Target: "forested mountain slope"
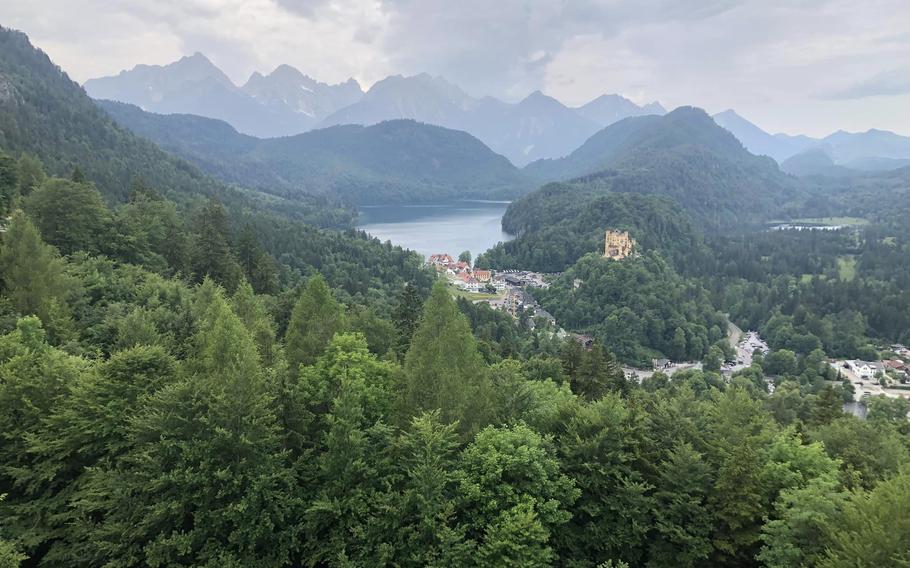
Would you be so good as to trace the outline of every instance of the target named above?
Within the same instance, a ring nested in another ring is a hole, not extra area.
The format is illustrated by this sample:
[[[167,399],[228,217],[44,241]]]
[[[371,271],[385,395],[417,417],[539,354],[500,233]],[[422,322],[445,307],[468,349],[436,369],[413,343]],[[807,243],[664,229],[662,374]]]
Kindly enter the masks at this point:
[[[539,209],[544,216],[554,209],[553,200],[579,201],[610,192],[628,192],[659,195],[672,199],[697,222],[710,230],[758,222],[770,216],[778,215],[805,199],[805,192],[798,181],[781,172],[773,160],[753,155],[746,151],[733,135],[718,126],[700,109],[681,107],[662,117],[650,116],[629,118],[608,127],[592,137],[580,148],[564,159],[535,162],[525,169],[528,174],[543,180],[572,179],[558,196],[552,192],[537,192],[513,203],[504,220],[504,226],[521,227],[520,217],[530,209]]]
[[[130,183],[119,202],[116,183],[106,188],[107,203],[83,171],[67,138],[81,134],[69,124],[46,121],[38,141],[25,128],[16,143],[66,157],[47,177],[38,158],[0,153],[0,527],[0,567],[44,566],[405,567],[739,568],[897,566],[905,563],[910,529],[910,429],[908,400],[873,398],[865,421],[842,411],[852,392],[816,345],[863,326],[861,314],[825,314],[840,325],[814,340],[803,331],[817,319],[785,294],[801,279],[788,275],[773,285],[791,305],[777,306],[762,297],[762,310],[788,310],[766,325],[780,348],[730,376],[719,371],[730,350],[720,312],[709,305],[703,289],[679,277],[661,250],[687,228],[683,223],[621,263],[587,254],[555,281],[544,300],[563,317],[607,340],[626,360],[640,361],[661,352],[676,358],[704,356],[703,368],[631,380],[601,341],[586,348],[543,323],[531,329],[500,310],[459,298],[414,255],[355,233],[318,230],[234,200],[227,205],[187,190]],[[883,251],[859,259],[859,272],[871,303],[879,283],[864,277],[907,259],[906,198],[901,201],[875,246]],[[599,222],[662,216],[665,200],[633,193],[617,212],[605,207]],[[748,273],[766,261],[764,246],[735,243],[717,263],[725,271]],[[85,139],[92,164],[142,167],[135,157]],[[787,242],[773,248],[774,268],[814,264],[818,255],[796,255]],[[5,71],[0,94],[24,82]],[[834,235],[848,247],[859,246],[851,233]],[[888,289],[907,288],[906,273]],[[11,113],[18,125],[33,115]],[[742,250],[758,253],[739,265]],[[160,192],[185,200],[175,205]]]
[[[22,32],[0,28],[0,148],[13,155],[25,152],[38,157],[50,174],[68,175],[77,165],[110,202],[124,202],[128,197],[132,181],[139,180],[156,188],[170,198],[182,202],[209,195],[217,195],[224,201],[275,211],[285,216],[328,226],[346,225],[350,219],[346,213],[333,210],[326,202],[307,199],[289,201],[277,197],[233,190],[202,173],[190,164],[163,151],[150,142],[117,125],[61,70],[42,52],[33,47]]]
[[[318,195],[341,199],[348,203],[369,204],[403,201],[424,201],[455,198],[512,198],[533,187],[507,159],[494,153],[481,142],[466,133],[408,120],[394,120],[370,126],[341,125],[283,138],[259,139],[237,133],[228,123],[191,115],[162,115],[147,113],[137,107],[109,101],[99,101],[100,105],[120,124],[189,160],[207,172],[227,181],[285,196]]]
[[[552,272],[561,271],[586,254],[594,252],[603,254],[605,229],[628,230],[637,243],[639,250],[660,250],[671,259],[698,252],[701,246],[701,233],[669,198],[631,193],[602,193],[594,189],[559,183],[552,183],[545,186],[527,198],[514,202],[503,219],[503,229],[519,237],[504,243],[500,243],[479,257],[477,263],[498,268],[521,268]]]

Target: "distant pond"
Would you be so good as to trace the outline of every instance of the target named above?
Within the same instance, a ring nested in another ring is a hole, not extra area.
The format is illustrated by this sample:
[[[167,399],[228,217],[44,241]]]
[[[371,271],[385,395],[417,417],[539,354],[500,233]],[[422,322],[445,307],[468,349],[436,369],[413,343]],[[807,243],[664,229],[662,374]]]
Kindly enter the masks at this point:
[[[513,237],[501,230],[501,221],[509,202],[493,201],[462,201],[414,205],[361,206],[358,227],[383,241],[389,240],[394,244],[416,251],[425,256],[436,253],[448,253],[454,256],[465,250],[470,250],[474,258],[500,241],[508,241]]]

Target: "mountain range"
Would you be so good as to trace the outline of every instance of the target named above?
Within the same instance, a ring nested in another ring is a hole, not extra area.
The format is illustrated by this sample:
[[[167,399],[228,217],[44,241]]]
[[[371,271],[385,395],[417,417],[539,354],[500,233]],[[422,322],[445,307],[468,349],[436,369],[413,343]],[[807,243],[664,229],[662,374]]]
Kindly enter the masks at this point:
[[[109,203],[126,202],[136,182],[152,187],[182,206],[213,196],[237,211],[270,211],[284,217],[324,226],[348,226],[350,213],[334,207],[325,200],[303,195],[290,199],[249,189],[231,187],[205,174],[188,162],[164,151],[153,143],[118,125],[74,82],[41,51],[33,47],[24,33],[0,27],[0,149],[13,156],[27,153],[40,159],[48,174],[68,177],[77,166],[97,187]]]
[[[814,138],[802,135],[770,134],[731,110],[727,110],[713,116],[716,123],[733,133],[752,154],[770,156],[782,164],[785,170],[798,175],[803,175],[810,171],[818,173],[820,153],[825,155],[832,166],[840,167],[829,172],[844,172],[843,168],[855,170],[886,170],[899,168],[910,164],[910,138],[888,131],[872,129],[865,132],[853,133],[840,130],[823,138]],[[807,152],[811,155],[804,158],[796,156]],[[812,168],[806,169],[807,164],[814,164]],[[789,160],[797,160],[788,165]]]
[[[490,97],[475,98],[443,78],[422,74],[411,76],[391,76],[377,82],[365,94],[353,79],[335,86],[319,83],[287,65],[281,65],[269,75],[254,73],[242,87],[235,86],[227,76],[202,54],[197,53],[165,66],[140,65],[114,76],[88,80],[84,86],[91,97],[134,104],[147,111],[165,114],[191,114],[223,120],[242,133],[264,138],[298,134],[312,129],[345,124],[371,125],[394,119],[409,119],[468,132],[520,167],[537,159],[564,156],[579,146],[590,136],[605,126],[629,116],[666,113],[658,102],[640,106],[618,95],[604,95],[581,107],[571,108],[537,91],[517,103],[509,103]]]
[[[318,129],[293,136],[262,139],[239,133],[227,122],[193,115],[149,113],[134,105],[98,100],[99,105],[119,124],[188,160],[204,171],[226,182],[284,197],[323,196],[358,205],[462,198],[511,199],[532,189],[532,182],[507,160],[467,133],[405,119],[392,120],[369,126],[347,124]]]
[[[198,52],[168,65],[140,65],[114,76],[88,80],[84,86],[86,92],[95,99],[111,99],[134,104],[148,111],[167,114],[174,113],[193,114],[227,121],[244,133],[262,137],[286,136],[308,130],[337,109],[359,100],[364,93],[354,79],[337,85],[329,85],[318,82],[289,66],[279,66],[270,75],[253,74],[244,86],[238,87],[216,66],[202,54]]]
[[[559,159],[538,161],[525,168],[525,173],[542,183],[563,180],[573,180],[559,190],[545,188],[513,203],[503,221],[505,230],[518,234],[533,229],[538,221],[528,217],[530,226],[512,213],[539,198],[576,199],[582,204],[585,195],[607,191],[652,194],[671,198],[706,227],[718,227],[754,221],[772,211],[779,213],[782,205],[800,198],[800,187],[796,180],[782,172],[775,161],[767,157],[753,155],[728,131],[720,127],[703,110],[692,107],[681,107],[663,116],[630,117],[601,130],[568,156]],[[549,205],[537,204],[535,210],[548,210]],[[553,205],[554,211],[565,210],[561,205]]]

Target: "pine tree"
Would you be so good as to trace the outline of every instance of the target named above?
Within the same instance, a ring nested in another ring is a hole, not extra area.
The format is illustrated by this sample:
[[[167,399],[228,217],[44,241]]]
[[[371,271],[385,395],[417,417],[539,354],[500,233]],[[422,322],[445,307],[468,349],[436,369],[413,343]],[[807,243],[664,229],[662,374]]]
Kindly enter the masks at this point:
[[[262,294],[273,294],[278,291],[277,270],[275,262],[262,247],[254,233],[251,225],[246,224],[237,241],[237,257],[242,271],[256,292]]]
[[[710,467],[689,443],[681,443],[670,450],[658,469],[659,480],[654,496],[654,520],[655,536],[648,545],[649,567],[671,566],[690,567],[703,565],[712,551],[711,538],[712,518],[707,506],[707,498],[710,488]]]
[[[398,440],[400,459],[397,464],[403,487],[397,507],[398,554],[410,566],[462,566],[470,557],[472,545],[465,537],[466,527],[456,519],[458,494],[457,452],[459,447],[459,437],[454,424],[442,424],[437,411],[422,414],[414,418]]]
[[[201,281],[205,276],[209,276],[229,290],[233,290],[239,281],[241,270],[234,257],[230,247],[229,232],[227,216],[223,206],[218,200],[212,198],[200,212],[197,216],[195,223],[196,232],[192,254],[192,268],[197,278]]]
[[[492,403],[491,388],[487,369],[479,352],[468,321],[451,297],[444,282],[438,281],[433,287],[429,298],[425,304],[419,327],[415,332],[405,359],[406,382],[404,392],[404,411],[406,416],[412,416],[425,411],[440,410],[442,420],[446,423],[461,421],[462,430],[469,431],[486,420]]]
[[[247,280],[242,280],[232,298],[232,306],[234,311],[255,340],[259,354],[264,366],[270,367],[274,364],[276,356],[276,337],[274,325],[262,300],[255,295],[253,288]]]
[[[322,354],[326,346],[335,334],[345,328],[343,307],[334,297],[323,277],[318,274],[311,277],[292,311],[285,337],[285,350],[292,374],[296,375],[300,365],[311,365]]]
[[[46,177],[41,161],[35,157],[29,154],[22,154],[17,162],[18,192],[20,196],[25,197],[29,195],[35,188],[39,186],[45,181]]]
[[[22,211],[15,211],[7,231],[3,235],[3,246],[0,250],[0,276],[5,294],[11,299],[16,309],[22,314],[37,314],[45,323],[50,320],[54,300],[62,301],[69,287],[69,283],[64,273],[65,265],[54,248],[43,242],[36,228]]]
[[[100,194],[93,184],[81,183],[52,177],[40,185],[24,201],[24,209],[34,221],[45,241],[59,249],[62,254],[68,255],[80,250],[92,253],[104,252],[106,245],[107,231],[110,225],[111,216]]]
[[[411,340],[418,325],[423,305],[417,287],[412,283],[408,282],[400,293],[392,316],[397,332],[397,337],[395,349],[399,359],[403,359],[410,345]]]
[[[595,343],[590,350],[581,354],[581,361],[572,379],[571,385],[573,392],[589,400],[597,400],[612,390],[625,394],[628,389],[624,373],[612,355],[598,343]]]
[[[98,556],[94,562],[124,565],[182,565],[273,566],[287,564],[298,537],[297,519],[301,505],[281,441],[274,409],[275,399],[259,365],[255,343],[224,298],[223,292],[216,287],[206,300],[195,340],[195,356],[186,365],[187,376],[157,392],[131,422],[128,431],[132,448],[125,456],[93,477],[91,489],[104,499],[81,502],[83,513],[102,520],[85,537]]]
[[[7,211],[11,209],[13,201],[18,193],[18,169],[15,160],[0,149],[0,217],[5,216]]]

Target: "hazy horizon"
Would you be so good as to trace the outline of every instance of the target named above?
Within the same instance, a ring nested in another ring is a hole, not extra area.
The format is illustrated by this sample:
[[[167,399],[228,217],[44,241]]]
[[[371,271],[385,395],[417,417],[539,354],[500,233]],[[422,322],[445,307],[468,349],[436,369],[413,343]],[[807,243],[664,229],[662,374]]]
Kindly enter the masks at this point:
[[[0,0],[7,18],[2,24],[23,31],[76,81],[117,74],[138,64],[167,64],[198,50],[240,85],[255,71],[266,74],[285,63],[322,82],[337,83],[352,77],[365,89],[386,76],[425,73],[441,76],[475,96],[489,95],[513,102],[538,89],[572,107],[606,94],[617,93],[641,105],[656,100],[669,109],[685,105],[698,106],[713,114],[730,108],[769,132],[823,136],[838,130],[863,131],[873,128],[910,135],[910,68],[899,64],[910,56],[910,6],[895,0],[879,0],[862,5],[836,0],[809,0],[798,4],[749,0],[714,0],[684,9],[667,1],[554,3],[512,0],[496,3],[387,0],[359,1],[230,0],[142,1],[113,5],[101,0],[15,2]]]

